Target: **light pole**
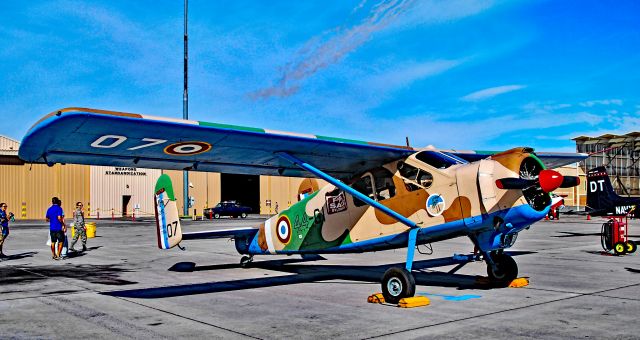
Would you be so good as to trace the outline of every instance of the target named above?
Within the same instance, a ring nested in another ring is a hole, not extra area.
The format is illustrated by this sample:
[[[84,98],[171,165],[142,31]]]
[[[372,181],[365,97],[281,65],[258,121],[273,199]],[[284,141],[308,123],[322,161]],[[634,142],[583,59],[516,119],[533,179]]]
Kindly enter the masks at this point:
[[[188,17],[188,0],[184,0],[184,77],[183,100],[183,119],[188,120],[188,33],[187,29]],[[188,177],[189,175],[187,170],[183,170],[183,200],[184,206],[183,211],[183,215],[186,216],[189,214],[189,181]]]

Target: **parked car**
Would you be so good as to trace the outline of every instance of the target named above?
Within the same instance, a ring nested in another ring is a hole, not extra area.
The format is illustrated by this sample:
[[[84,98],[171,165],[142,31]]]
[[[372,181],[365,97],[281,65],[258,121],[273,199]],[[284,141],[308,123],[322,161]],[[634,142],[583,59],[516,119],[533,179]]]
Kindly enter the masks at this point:
[[[246,218],[251,211],[250,207],[243,206],[239,204],[235,201],[225,201],[218,203],[214,208],[204,208],[204,216],[209,219],[214,218],[219,218],[222,216],[228,216]]]

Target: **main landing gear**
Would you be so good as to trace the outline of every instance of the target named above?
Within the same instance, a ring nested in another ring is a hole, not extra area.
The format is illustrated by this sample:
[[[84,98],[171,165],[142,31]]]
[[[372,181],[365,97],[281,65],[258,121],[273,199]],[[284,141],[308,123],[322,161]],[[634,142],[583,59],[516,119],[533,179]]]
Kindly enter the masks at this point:
[[[382,281],[382,293],[386,302],[396,304],[403,298],[414,296],[416,287],[415,280],[411,272],[404,268],[393,267],[387,270],[384,275]]]
[[[512,257],[501,252],[494,252],[484,255],[487,263],[487,274],[492,283],[498,286],[508,286],[513,280],[517,278],[518,272],[518,265]]]

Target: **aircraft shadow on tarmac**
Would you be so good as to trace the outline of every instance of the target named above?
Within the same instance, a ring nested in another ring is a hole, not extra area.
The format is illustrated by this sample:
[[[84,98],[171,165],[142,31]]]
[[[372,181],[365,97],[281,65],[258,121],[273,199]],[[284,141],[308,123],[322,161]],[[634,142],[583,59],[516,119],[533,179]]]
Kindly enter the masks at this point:
[[[101,293],[110,296],[151,299],[241,290],[334,280],[343,280],[361,282],[379,283],[382,276],[387,269],[394,266],[404,267],[404,263],[389,264],[377,266],[336,265],[313,265],[295,264],[302,262],[315,261],[307,259],[285,259],[253,262],[250,267],[293,274],[291,275],[192,284],[105,292]],[[416,284],[424,286],[432,286],[455,287],[459,289],[493,289],[493,286],[478,281],[478,276],[458,274],[454,273],[468,262],[460,261],[448,257],[419,261],[415,261],[413,265]],[[195,271],[240,268],[240,264],[230,264],[199,266],[192,262],[180,262],[169,268],[175,271]],[[453,265],[458,265],[448,272],[426,271],[427,269]],[[535,253],[524,251],[507,252],[513,256]]]
[[[556,232],[563,235],[560,235],[550,236],[556,238],[575,237],[592,236],[600,236],[603,234],[599,233],[583,233],[573,232],[561,231]]]
[[[8,261],[21,259],[31,257],[32,257],[39,252],[23,252],[25,253],[20,253],[16,254],[8,255],[2,260],[4,261]]]
[[[120,278],[121,274],[125,272],[131,272],[132,270],[122,268],[117,265],[95,265],[84,264],[80,265],[71,265],[25,266],[4,266],[0,267],[0,286],[5,285],[17,285],[59,278],[71,278],[97,284],[110,285],[124,285],[135,284],[136,282],[125,280]]]

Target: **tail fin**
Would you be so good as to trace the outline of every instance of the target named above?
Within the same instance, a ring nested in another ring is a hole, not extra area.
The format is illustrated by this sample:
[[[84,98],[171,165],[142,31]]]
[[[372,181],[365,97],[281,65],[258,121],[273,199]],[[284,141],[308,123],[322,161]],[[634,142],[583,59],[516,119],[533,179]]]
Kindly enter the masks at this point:
[[[158,244],[159,249],[169,249],[179,244],[182,240],[182,235],[181,228],[176,201],[170,177],[164,173],[159,178],[156,184],[154,197]]]
[[[594,210],[603,210],[614,207],[618,196],[614,190],[608,175],[604,166],[597,167],[588,171],[586,176],[587,178],[587,205]]]

